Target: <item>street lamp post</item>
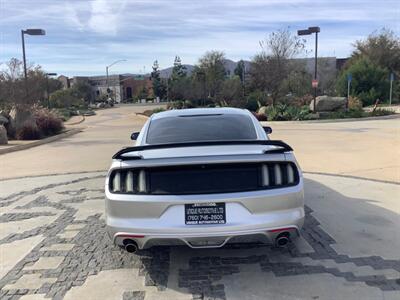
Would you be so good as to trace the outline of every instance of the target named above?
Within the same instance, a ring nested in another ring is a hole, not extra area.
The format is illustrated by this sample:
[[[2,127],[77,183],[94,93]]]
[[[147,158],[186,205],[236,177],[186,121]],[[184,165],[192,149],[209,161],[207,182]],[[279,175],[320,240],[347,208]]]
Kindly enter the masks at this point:
[[[318,41],[318,34],[320,31],[320,27],[309,27],[308,29],[302,30],[298,30],[298,34],[299,36],[306,35],[310,35],[313,33],[315,33],[315,57],[314,76],[313,86],[314,88],[314,98],[313,109],[314,113],[316,110],[316,106],[317,88],[318,84],[317,77],[317,61]]]
[[[26,95],[27,97],[27,68],[26,63],[25,44],[25,34],[30,35],[45,35],[45,30],[41,29],[28,29],[24,30],[21,30],[22,46],[23,58],[24,76],[25,85]]]
[[[46,86],[47,100],[48,108],[50,109],[49,91],[49,76],[55,76],[58,74],[56,73],[47,73],[45,74],[46,76]]]
[[[109,68],[114,65],[120,62],[127,61],[126,59],[120,59],[122,60],[117,60],[115,61],[111,64],[107,66],[106,67],[106,78],[107,94],[108,94],[110,89],[109,88]]]

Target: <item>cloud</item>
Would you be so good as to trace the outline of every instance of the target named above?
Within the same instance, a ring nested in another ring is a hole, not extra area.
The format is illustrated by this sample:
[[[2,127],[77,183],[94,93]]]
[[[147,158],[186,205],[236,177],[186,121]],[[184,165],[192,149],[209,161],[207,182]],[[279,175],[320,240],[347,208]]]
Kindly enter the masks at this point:
[[[120,20],[122,17],[121,12],[123,12],[126,2],[127,1],[115,1],[99,0],[95,0],[91,2],[91,15],[88,24],[89,28],[93,31],[98,33],[115,35],[117,32],[119,26]]]
[[[92,32],[103,35],[117,35],[121,22],[123,18],[123,14],[127,1],[123,0],[114,1],[110,0],[94,0],[89,2],[81,1],[83,2],[73,2],[69,1],[65,2],[65,12],[64,19],[71,25],[80,31]]]
[[[117,65],[114,71],[135,72],[145,65],[149,68],[154,60],[158,59],[162,68],[170,65],[175,55],[180,55],[184,63],[196,63],[199,57],[207,50],[215,49],[224,51],[230,59],[250,58],[260,50],[258,42],[271,32],[287,26],[294,32],[298,29],[310,26],[321,26],[319,49],[319,55],[345,57],[352,52],[351,42],[364,38],[371,32],[384,26],[394,30],[398,35],[400,30],[398,21],[400,9],[398,0],[375,1],[369,0],[330,1],[324,0],[89,0],[39,0],[33,5],[31,0],[0,0],[0,61],[21,56],[20,29],[36,27],[46,29],[47,35],[43,37],[27,37],[27,59],[39,63],[51,71],[73,75],[75,70],[82,74],[86,69],[88,74],[95,72],[103,72],[104,66],[117,59],[127,59],[129,63]],[[313,49],[313,37],[307,37],[309,51]]]

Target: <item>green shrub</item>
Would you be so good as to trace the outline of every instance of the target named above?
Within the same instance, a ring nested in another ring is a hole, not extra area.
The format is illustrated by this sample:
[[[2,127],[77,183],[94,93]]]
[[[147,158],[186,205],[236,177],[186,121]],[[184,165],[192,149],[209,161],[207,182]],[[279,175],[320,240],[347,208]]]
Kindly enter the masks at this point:
[[[268,120],[273,121],[279,121],[300,120],[306,120],[311,119],[311,116],[310,111],[308,105],[306,105],[302,107],[292,106],[288,106],[287,104],[279,103],[278,105],[274,106],[275,107],[270,106],[266,109],[266,113]]]
[[[153,113],[157,113],[165,111],[165,109],[161,107],[157,108],[156,108],[152,110]]]
[[[367,116],[369,114],[365,113],[362,109],[350,109],[347,111],[341,111],[331,112],[321,115],[321,118],[326,119],[335,119],[354,118],[359,118]]]
[[[200,103],[195,103],[199,101],[195,101],[187,100],[181,101],[183,100],[179,100],[171,102],[167,105],[167,109],[179,109],[194,108],[198,106],[203,103],[200,101]],[[213,104],[213,102],[209,101],[203,104],[205,104],[205,106],[209,106],[209,104]]]
[[[349,109],[361,110],[363,106],[362,101],[357,97],[350,96],[348,100],[348,105]]]
[[[340,96],[341,95],[347,95],[347,78],[348,74],[352,74],[352,79],[350,89],[350,94],[359,98],[365,106],[375,103],[376,99],[387,99],[389,88],[389,71],[376,64],[364,56],[357,57],[359,58],[349,60],[346,67],[340,73],[336,82],[336,88]]]
[[[160,107],[158,108],[156,108],[152,110],[146,110],[142,113],[148,117],[152,116],[153,114],[165,111],[165,109]]]
[[[256,112],[257,111],[259,107],[258,102],[256,99],[248,99],[247,104],[246,102],[245,108],[252,112]]]
[[[258,90],[251,92],[247,97],[248,102],[257,102],[257,103],[259,107],[263,106],[267,104],[267,97],[265,93],[259,90]]]
[[[382,116],[391,115],[395,113],[394,111],[386,109],[378,109],[380,108],[376,109],[375,111],[372,111],[368,114],[371,116]]]
[[[169,103],[167,106],[168,109],[180,109],[184,108],[184,104],[183,101],[181,101],[177,100],[179,101],[174,101]]]

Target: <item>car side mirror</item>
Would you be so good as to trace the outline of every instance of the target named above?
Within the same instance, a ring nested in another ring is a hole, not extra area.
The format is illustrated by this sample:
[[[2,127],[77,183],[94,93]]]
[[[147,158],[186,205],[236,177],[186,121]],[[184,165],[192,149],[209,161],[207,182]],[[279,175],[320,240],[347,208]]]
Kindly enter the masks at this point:
[[[131,140],[137,140],[138,136],[139,136],[140,132],[133,132],[131,135]]]
[[[266,134],[271,134],[272,132],[272,128],[268,126],[263,126],[263,128]]]

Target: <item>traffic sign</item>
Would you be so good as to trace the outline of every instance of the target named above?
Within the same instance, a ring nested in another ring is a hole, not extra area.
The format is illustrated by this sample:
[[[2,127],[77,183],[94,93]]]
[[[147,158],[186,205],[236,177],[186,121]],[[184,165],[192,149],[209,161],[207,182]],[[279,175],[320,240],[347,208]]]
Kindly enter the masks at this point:
[[[313,88],[317,88],[318,86],[318,80],[317,79],[313,79],[312,82],[312,86]]]
[[[350,82],[352,81],[352,74],[350,73],[348,74],[347,75],[347,81]]]

